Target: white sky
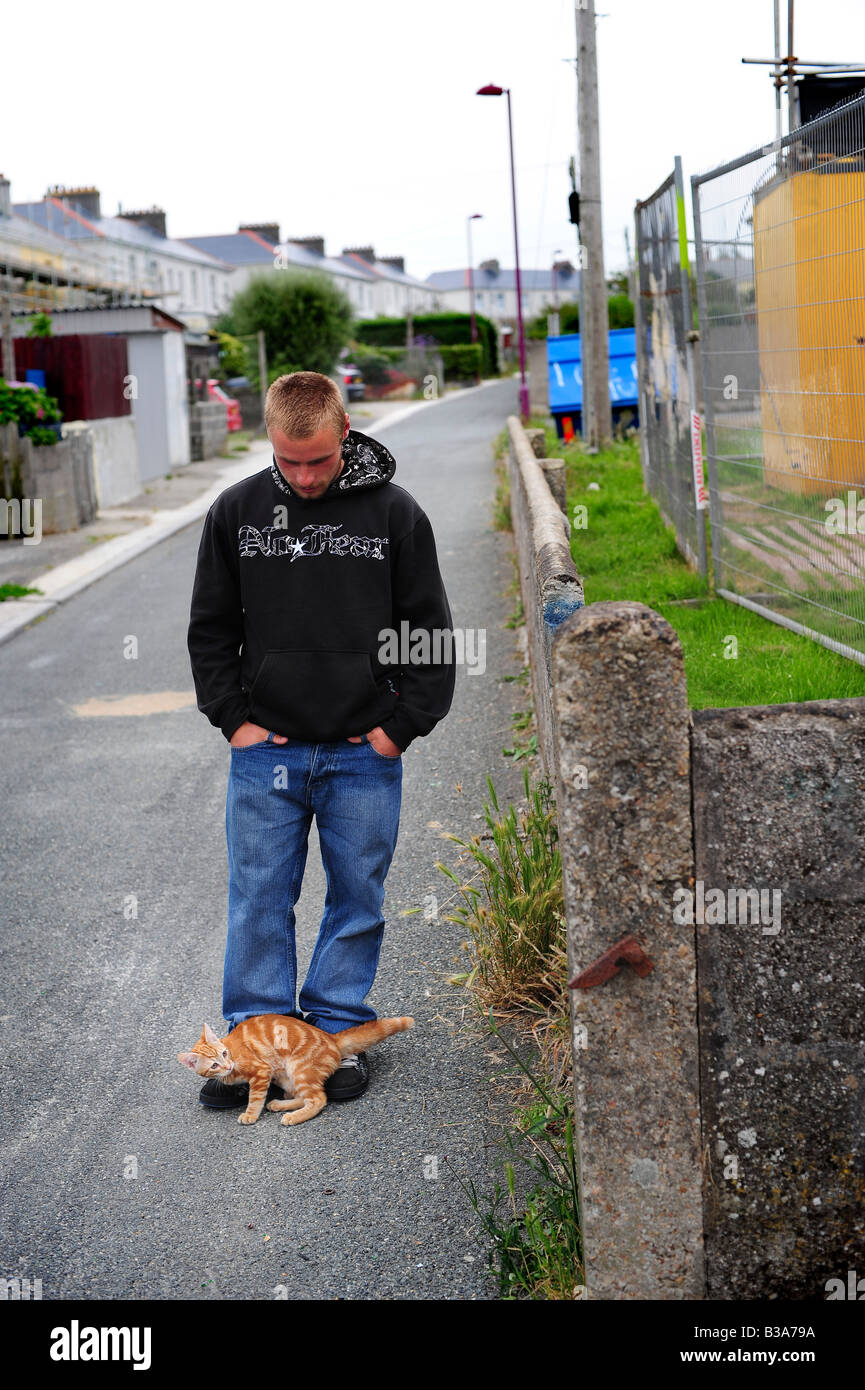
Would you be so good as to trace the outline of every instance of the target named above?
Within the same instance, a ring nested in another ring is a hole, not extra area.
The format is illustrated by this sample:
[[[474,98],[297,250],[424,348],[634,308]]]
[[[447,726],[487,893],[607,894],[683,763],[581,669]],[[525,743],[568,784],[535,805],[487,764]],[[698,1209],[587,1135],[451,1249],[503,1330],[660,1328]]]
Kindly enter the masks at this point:
[[[11,179],[13,201],[37,200],[53,183],[99,186],[104,214],[156,204],[166,209],[169,235],[180,237],[234,231],[239,223],[279,220],[282,236],[324,235],[328,252],[371,242],[379,255],[402,254],[414,276],[466,264],[466,215],[484,214],[473,226],[475,262],[494,256],[510,267],[513,250],[505,99],[476,98],[475,88],[490,82],[512,88],[522,266],[548,267],[556,250],[574,255],[576,233],[567,220],[568,159],[576,147],[575,29],[573,0],[267,0],[149,1],[143,8],[93,0],[42,0],[37,10],[7,4],[3,17],[0,80],[0,168]],[[770,141],[774,134],[773,90],[766,69],[740,64],[741,56],[768,57],[772,51],[772,0],[597,0],[606,271],[624,267],[624,226],[633,227],[633,202],[653,192],[681,153],[686,177]],[[795,51],[806,60],[865,61],[865,4],[860,0],[797,0]]]

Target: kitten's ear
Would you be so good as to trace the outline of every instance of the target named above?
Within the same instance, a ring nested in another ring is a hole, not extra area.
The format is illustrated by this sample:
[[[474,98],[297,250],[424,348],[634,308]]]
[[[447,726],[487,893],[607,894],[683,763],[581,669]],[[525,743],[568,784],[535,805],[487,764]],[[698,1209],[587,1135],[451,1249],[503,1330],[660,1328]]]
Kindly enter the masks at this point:
[[[203,1035],[206,1041],[212,1045],[218,1045],[222,1042],[218,1036],[209,1026],[205,1021],[203,1029]]]
[[[177,1060],[183,1065],[193,1071],[197,1070],[198,1055],[193,1052],[182,1052],[177,1055]]]

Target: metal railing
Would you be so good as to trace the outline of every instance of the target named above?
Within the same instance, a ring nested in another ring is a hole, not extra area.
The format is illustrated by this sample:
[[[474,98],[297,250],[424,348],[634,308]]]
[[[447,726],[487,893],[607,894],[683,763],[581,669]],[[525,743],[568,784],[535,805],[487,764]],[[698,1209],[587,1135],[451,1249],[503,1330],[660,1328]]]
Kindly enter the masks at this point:
[[[865,665],[865,93],[765,147],[692,179],[698,297],[715,586],[718,593]]]
[[[635,205],[637,271],[636,332],[642,458],[645,487],[657,501],[666,520],[674,527],[680,550],[705,574],[707,569],[704,511],[709,503],[702,472],[702,440],[695,385],[694,342],[696,335],[692,318],[681,160],[676,158],[674,171],[648,199]]]

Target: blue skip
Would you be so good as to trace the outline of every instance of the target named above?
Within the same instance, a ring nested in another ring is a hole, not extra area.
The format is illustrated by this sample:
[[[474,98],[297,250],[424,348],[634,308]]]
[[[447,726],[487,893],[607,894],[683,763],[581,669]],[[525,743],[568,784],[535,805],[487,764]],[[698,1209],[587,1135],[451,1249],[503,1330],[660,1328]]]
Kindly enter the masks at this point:
[[[547,338],[549,409],[555,421],[559,439],[581,432],[582,391],[581,341],[580,333]],[[627,411],[637,420],[638,392],[635,328],[609,330],[609,386],[614,422]]]

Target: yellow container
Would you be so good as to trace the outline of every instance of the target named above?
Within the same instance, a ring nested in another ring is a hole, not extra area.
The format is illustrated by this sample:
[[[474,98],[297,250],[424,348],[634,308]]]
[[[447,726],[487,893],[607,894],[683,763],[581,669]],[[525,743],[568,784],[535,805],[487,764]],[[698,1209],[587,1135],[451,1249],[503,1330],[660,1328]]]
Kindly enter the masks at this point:
[[[753,226],[756,307],[761,385],[764,481],[771,486],[807,495],[835,496],[847,484],[865,483],[865,174],[858,159],[848,161],[859,168],[844,169],[845,159],[832,159],[832,172],[803,170],[754,193]]]

